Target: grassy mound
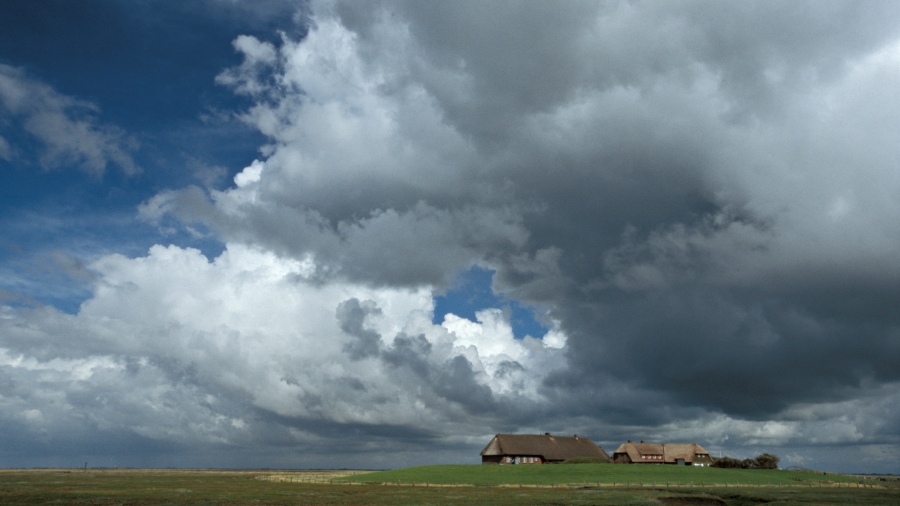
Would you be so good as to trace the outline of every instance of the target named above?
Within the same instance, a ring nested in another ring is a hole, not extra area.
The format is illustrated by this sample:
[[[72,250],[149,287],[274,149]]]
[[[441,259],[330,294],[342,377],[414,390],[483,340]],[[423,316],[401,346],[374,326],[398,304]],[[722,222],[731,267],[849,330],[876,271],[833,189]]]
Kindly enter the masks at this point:
[[[594,457],[578,457],[574,458],[568,459],[561,463],[568,464],[610,464],[610,462],[602,458]]]

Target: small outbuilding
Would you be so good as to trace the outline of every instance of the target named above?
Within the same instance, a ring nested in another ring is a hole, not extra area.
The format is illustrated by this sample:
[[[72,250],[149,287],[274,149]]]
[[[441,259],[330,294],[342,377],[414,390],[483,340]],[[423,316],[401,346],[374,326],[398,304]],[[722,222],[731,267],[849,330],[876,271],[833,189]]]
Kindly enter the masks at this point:
[[[697,443],[681,444],[646,443],[642,441],[634,443],[630,440],[616,448],[611,460],[615,463],[636,464],[665,464],[703,466],[709,466],[714,462],[707,451]]]
[[[572,436],[554,436],[549,433],[543,435],[527,435],[497,434],[481,452],[482,464],[541,464],[553,462],[560,462],[575,458],[596,458],[609,462],[611,457],[600,447],[587,438],[576,435]]]

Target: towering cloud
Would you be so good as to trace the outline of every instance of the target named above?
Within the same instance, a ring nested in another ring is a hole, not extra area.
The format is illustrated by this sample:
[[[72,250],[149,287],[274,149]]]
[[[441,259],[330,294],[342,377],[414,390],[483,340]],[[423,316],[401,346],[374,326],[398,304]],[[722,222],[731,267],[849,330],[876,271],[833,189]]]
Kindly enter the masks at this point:
[[[227,189],[177,188],[159,193],[140,208],[147,221],[175,218],[183,227],[204,226],[227,246],[214,260],[189,249],[156,246],[143,258],[108,257],[98,261],[95,294],[75,315],[7,310],[3,380],[23,392],[3,399],[25,432],[90,402],[97,408],[82,426],[133,430],[151,441],[292,444],[318,451],[339,439],[347,451],[364,452],[372,446],[469,450],[497,431],[574,430],[611,443],[635,437],[700,440],[707,448],[741,454],[780,447],[784,463],[796,466],[827,457],[820,445],[840,445],[871,469],[897,469],[900,383],[900,260],[900,145],[895,138],[900,119],[900,14],[893,3],[739,4],[624,2],[550,4],[527,2],[335,2],[316,4],[304,38],[283,34],[277,43],[246,35],[233,41],[244,62],[222,72],[216,82],[253,102],[240,116],[269,140]],[[485,307],[475,323],[451,314],[435,325],[432,296],[474,264],[496,270],[494,290],[535,308],[551,329],[546,337],[514,339],[507,314]],[[26,400],[42,381],[57,382],[80,377],[53,412],[36,411]],[[119,388],[145,389],[150,402],[127,401]]]

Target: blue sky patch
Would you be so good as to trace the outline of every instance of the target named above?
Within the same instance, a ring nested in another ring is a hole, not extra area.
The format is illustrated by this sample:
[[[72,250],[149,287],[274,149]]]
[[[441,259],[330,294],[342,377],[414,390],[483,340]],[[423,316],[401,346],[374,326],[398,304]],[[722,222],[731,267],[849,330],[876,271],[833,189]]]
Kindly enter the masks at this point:
[[[476,312],[491,308],[502,308],[509,316],[514,335],[517,339],[521,339],[528,335],[535,337],[543,337],[549,329],[537,320],[532,307],[494,292],[491,282],[496,271],[478,266],[474,266],[459,274],[445,294],[434,297],[435,305],[433,323],[438,324],[442,323],[446,315],[450,313],[477,322]]]

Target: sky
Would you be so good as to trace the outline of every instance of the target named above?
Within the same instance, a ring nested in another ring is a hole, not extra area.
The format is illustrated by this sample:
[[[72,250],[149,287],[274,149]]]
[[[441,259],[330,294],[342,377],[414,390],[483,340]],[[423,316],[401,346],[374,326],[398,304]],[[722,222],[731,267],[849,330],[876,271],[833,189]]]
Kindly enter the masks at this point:
[[[900,474],[900,3],[887,1],[744,2],[312,1],[5,0],[0,12],[0,467],[394,468],[408,465],[480,462],[479,452],[495,433],[578,433],[612,451],[626,439],[700,443],[715,456],[751,457],[767,451],[781,456],[781,467]]]

